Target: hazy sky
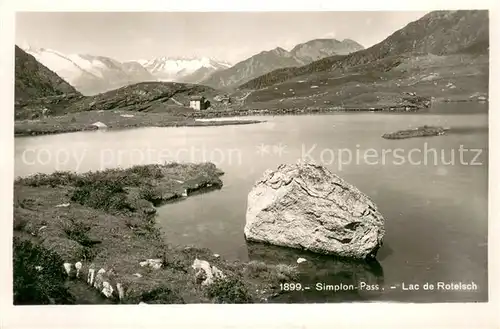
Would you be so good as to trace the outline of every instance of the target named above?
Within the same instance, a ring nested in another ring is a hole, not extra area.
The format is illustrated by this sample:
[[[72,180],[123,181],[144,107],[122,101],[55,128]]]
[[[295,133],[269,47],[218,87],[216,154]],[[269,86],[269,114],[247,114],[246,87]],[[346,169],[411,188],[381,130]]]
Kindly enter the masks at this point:
[[[317,38],[350,38],[368,47],[382,40],[400,28],[426,14],[426,12],[359,12],[208,12],[202,13],[166,12],[30,12],[18,13],[16,17],[16,43],[21,46],[29,44],[35,47],[51,48],[66,53],[84,53],[111,57],[121,61],[136,59],[148,59],[161,56],[207,56],[235,63],[263,50],[269,50],[279,46],[289,50],[296,44]]]

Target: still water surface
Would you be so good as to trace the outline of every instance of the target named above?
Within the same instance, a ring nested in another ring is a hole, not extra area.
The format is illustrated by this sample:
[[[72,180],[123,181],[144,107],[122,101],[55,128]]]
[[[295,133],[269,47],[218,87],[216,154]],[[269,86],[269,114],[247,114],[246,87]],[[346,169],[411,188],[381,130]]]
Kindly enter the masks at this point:
[[[48,136],[15,138],[15,176],[59,170],[89,171],[112,167],[125,167],[140,163],[161,163],[166,160],[193,161],[214,161],[224,172],[222,190],[193,196],[183,201],[161,207],[158,212],[158,222],[170,243],[206,247],[228,259],[263,260],[267,262],[295,264],[297,257],[305,257],[308,261],[299,266],[303,270],[299,281],[306,290],[281,295],[275,302],[378,301],[444,302],[487,301],[487,253],[488,117],[485,105],[466,103],[462,104],[443,104],[425,113],[413,114],[347,113],[327,115],[259,117],[267,122],[254,125],[190,128],[149,128],[104,132],[87,132]],[[386,220],[386,237],[375,264],[352,263],[298,251],[245,242],[243,234],[248,191],[267,168],[275,168],[282,163],[294,163],[302,157],[322,163],[372,198]],[[399,140],[385,140],[380,137],[383,133],[425,125],[447,126],[453,129],[445,136]],[[475,283],[475,291],[437,290],[437,282]],[[335,285],[345,284],[346,291],[316,291],[316,283]],[[352,290],[349,285],[358,286],[362,282],[380,287],[378,291]],[[413,284],[419,284],[419,291],[402,290]],[[425,283],[434,284],[434,290],[423,290]]]

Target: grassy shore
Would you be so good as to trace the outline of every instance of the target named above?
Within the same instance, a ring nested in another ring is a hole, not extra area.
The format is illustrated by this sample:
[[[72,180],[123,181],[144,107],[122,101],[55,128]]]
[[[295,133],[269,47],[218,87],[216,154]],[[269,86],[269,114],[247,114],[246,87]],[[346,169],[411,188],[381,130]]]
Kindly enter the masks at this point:
[[[155,207],[176,199],[181,199],[194,192],[204,192],[222,187],[221,172],[212,164],[173,164],[137,166],[126,169],[117,169],[79,174],[67,172],[57,172],[49,175],[39,174],[14,180],[14,286],[16,304],[70,304],[82,298],[72,295],[63,264],[81,262],[83,275],[70,279],[86,281],[88,268],[105,269],[108,280],[114,285],[119,282],[124,289],[124,295],[119,299],[116,291],[107,301],[126,303],[252,303],[265,302],[279,294],[279,283],[293,280],[298,274],[295,266],[283,264],[268,264],[261,262],[246,263],[226,261],[209,250],[190,246],[173,246],[167,242],[155,223]],[[205,260],[223,272],[224,278],[217,279],[210,285],[200,285],[198,274],[191,268],[195,259]],[[161,266],[157,269],[140,264],[147,259],[159,259]]]
[[[32,120],[21,120],[15,121],[15,136],[23,136],[53,134],[82,131],[93,130],[98,128],[92,125],[94,122],[102,122],[110,129],[121,129],[143,127],[174,127],[189,126],[196,127],[211,126],[234,125],[259,123],[262,121],[252,120],[235,120],[203,122],[184,116],[165,113],[122,112],[109,110],[111,111],[86,111]]]

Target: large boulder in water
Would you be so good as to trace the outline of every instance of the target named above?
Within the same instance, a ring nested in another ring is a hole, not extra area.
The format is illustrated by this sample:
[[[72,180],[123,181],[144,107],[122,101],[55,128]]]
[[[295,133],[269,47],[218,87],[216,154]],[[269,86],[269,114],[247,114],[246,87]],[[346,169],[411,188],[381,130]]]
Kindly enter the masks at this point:
[[[377,251],[381,245],[385,233],[384,219],[371,199],[356,188],[322,166],[311,164],[288,164],[279,166],[276,171],[267,170],[248,195],[248,205],[244,232],[247,240],[269,243],[275,245],[309,250],[313,252],[362,259],[375,257]]]

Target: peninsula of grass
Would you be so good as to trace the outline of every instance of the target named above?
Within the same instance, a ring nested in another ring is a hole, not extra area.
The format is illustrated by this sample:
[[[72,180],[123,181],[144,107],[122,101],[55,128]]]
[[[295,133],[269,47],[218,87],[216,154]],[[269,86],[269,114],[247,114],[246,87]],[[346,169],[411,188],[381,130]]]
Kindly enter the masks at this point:
[[[170,201],[184,198],[192,193],[199,193],[221,188],[223,184],[220,177],[223,173],[211,163],[193,164],[172,163],[163,165],[147,165],[78,174],[69,172],[56,172],[52,174],[39,174],[14,180],[14,304],[70,304],[82,299],[77,296],[72,296],[71,283],[86,282],[88,268],[105,269],[113,284],[118,282],[124,287],[124,296],[119,300],[115,293],[109,300],[118,303],[252,303],[265,302],[279,294],[279,283],[293,280],[298,274],[296,266],[283,264],[274,265],[258,262],[245,263],[225,260],[209,250],[190,246],[175,246],[168,243],[155,223],[155,208]],[[211,285],[201,285],[191,266],[196,258],[207,261],[223,272],[224,278],[215,280]],[[63,263],[83,263],[82,274],[77,278],[66,276]],[[161,259],[162,266],[157,269],[139,264],[146,259]]]

